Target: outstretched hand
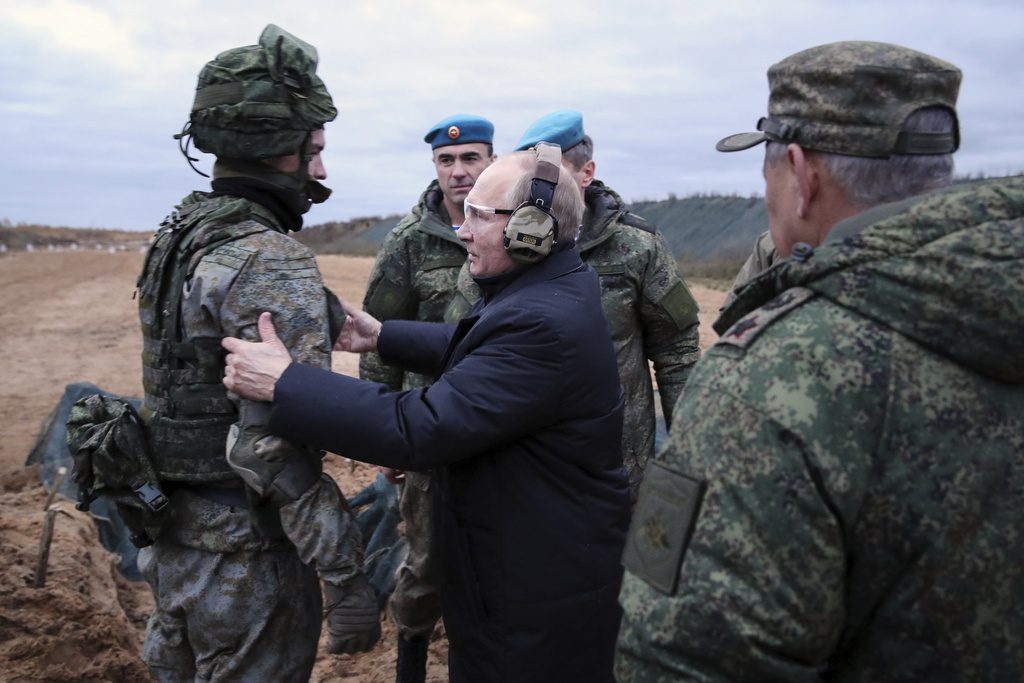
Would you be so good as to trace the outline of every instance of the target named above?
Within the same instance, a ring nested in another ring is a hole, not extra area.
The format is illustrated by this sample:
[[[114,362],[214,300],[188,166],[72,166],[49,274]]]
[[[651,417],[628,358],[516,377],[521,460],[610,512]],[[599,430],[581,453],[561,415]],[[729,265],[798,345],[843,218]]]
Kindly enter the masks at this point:
[[[346,318],[338,338],[334,346],[334,350],[360,353],[375,351],[382,323],[366,312],[342,301],[342,305],[346,313]]]
[[[269,312],[264,312],[259,317],[257,327],[262,342],[249,342],[233,337],[227,337],[222,340],[222,345],[227,351],[225,375],[223,382],[228,389],[242,398],[268,402],[273,400],[275,384],[292,361],[289,352],[277,335]]]

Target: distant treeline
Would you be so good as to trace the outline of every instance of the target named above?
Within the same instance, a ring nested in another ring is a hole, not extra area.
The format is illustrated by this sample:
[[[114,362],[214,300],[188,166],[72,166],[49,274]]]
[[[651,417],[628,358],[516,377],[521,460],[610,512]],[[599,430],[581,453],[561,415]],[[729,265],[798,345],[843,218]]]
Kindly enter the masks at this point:
[[[677,258],[686,263],[722,262],[730,264],[741,263],[749,252],[757,235],[767,229],[767,219],[761,198],[703,194],[682,198],[672,197],[658,201],[643,201],[632,204],[632,211],[652,222],[663,235]],[[386,236],[402,217],[396,215],[387,217],[367,217],[315,225],[305,228],[297,234],[297,238],[318,253],[375,254]]]
[[[78,248],[88,249],[105,248],[136,249],[149,244],[152,233],[110,229],[59,227],[26,223],[13,223],[4,217],[0,222],[0,250],[23,251],[29,249],[59,248],[63,249]]]
[[[681,197],[671,192],[666,199],[633,201],[632,211],[656,225],[687,275],[695,278],[730,279],[749,254],[758,235],[767,229],[768,223],[763,198],[757,195],[745,196],[704,192]],[[388,232],[400,221],[401,215],[356,218],[313,225],[305,228],[296,234],[297,239],[321,254],[375,255]],[[132,247],[150,242],[151,233],[94,229],[54,227],[11,222],[0,218],[0,244],[9,249],[24,249],[27,243],[39,247],[72,245],[127,244]],[[977,181],[986,178],[985,173],[957,176],[956,183]]]

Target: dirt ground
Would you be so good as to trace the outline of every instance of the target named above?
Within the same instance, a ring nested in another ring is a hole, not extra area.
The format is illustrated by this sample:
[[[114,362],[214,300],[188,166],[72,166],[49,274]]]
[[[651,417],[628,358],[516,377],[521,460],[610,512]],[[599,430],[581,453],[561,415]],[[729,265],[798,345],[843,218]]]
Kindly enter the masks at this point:
[[[3,254],[0,259],[0,424],[4,432],[0,442],[0,681],[146,681],[147,673],[138,655],[152,599],[145,584],[126,581],[116,571],[115,558],[101,547],[92,521],[68,501],[59,501],[46,584],[43,588],[32,588],[46,496],[36,468],[23,465],[44,419],[70,382],[90,381],[111,392],[141,396],[139,361],[141,346],[133,288],[143,257],[134,252],[43,252]],[[351,656],[327,655],[323,641],[312,680],[380,683],[394,679],[394,632],[388,619],[384,619],[384,638],[372,652]],[[373,259],[330,255],[318,257],[326,282],[343,300],[361,301]],[[325,466],[348,496],[372,481],[377,468],[330,455]],[[725,293],[695,284],[692,289],[701,306],[701,345],[706,348],[715,338],[710,326]],[[447,681],[446,642],[439,635],[430,646],[428,682]],[[356,375],[358,358],[351,354],[335,354],[334,370]]]

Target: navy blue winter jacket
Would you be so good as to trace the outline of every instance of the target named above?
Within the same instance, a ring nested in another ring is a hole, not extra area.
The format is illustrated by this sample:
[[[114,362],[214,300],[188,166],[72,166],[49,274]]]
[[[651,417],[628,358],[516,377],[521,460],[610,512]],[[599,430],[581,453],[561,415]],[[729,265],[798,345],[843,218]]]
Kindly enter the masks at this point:
[[[616,598],[621,578],[620,560],[629,514],[628,484],[621,460],[622,400],[613,348],[600,302],[600,286],[596,274],[570,249],[556,252],[538,264],[483,284],[486,296],[458,325],[389,320],[381,331],[378,349],[386,362],[439,376],[431,387],[396,393],[384,386],[293,363],[276,384],[270,429],[279,435],[361,460],[405,470],[434,471],[434,533],[442,577],[442,607],[450,647],[449,672],[452,682],[610,682],[613,652],[620,616]]]

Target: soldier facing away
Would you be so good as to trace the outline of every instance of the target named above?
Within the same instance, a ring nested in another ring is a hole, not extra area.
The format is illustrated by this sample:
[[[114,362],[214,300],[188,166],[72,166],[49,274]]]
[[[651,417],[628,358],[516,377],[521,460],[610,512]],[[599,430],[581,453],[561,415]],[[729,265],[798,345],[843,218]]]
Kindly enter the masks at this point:
[[[363,304],[365,310],[379,320],[397,319],[442,322],[456,290],[456,278],[466,259],[466,247],[454,233],[464,220],[463,203],[481,172],[495,160],[492,144],[494,128],[490,121],[476,115],[456,114],[433,125],[423,139],[431,146],[436,174],[417,204],[387,236],[373,266]],[[427,472],[399,472],[384,468],[390,479],[404,481],[400,510],[409,551],[398,571],[396,585],[388,606],[398,631],[397,683],[414,683],[424,681],[428,640],[441,615],[437,576],[431,551],[431,474]],[[375,351],[360,357],[360,378],[382,383],[395,390],[428,387],[433,377],[386,366]]]
[[[143,657],[156,679],[307,681],[314,663],[322,618],[318,571],[328,603],[329,648],[333,653],[368,650],[381,635],[375,596],[362,573],[362,540],[336,483],[321,471],[321,453],[268,434],[269,405],[230,396],[223,387],[224,359],[219,340],[226,334],[257,339],[255,324],[260,311],[271,310],[292,356],[317,367],[330,367],[331,339],[326,292],[312,252],[286,234],[301,227],[303,213],[330,193],[319,181],[327,177],[320,155],[325,143],[323,126],[337,115],[331,98],[316,72],[316,49],[271,24],[255,45],[223,51],[201,71],[187,131],[199,149],[216,154],[211,192],[191,192],[160,227],[139,280],[145,398],[142,413],[162,484],[174,509],[173,520],[139,556],[139,566],[154,592],[155,610],[147,629]]]
[[[781,260],[775,247],[768,230],[759,235],[755,241],[754,248],[738,272],[727,296],[719,310],[720,314],[732,304],[740,289],[770,267]],[[716,332],[720,335],[724,333],[727,327],[721,327],[717,320],[713,325]]]
[[[843,41],[792,54],[769,70],[769,112],[756,131],[720,141],[720,151],[735,151],[765,142],[766,203],[772,239],[785,260],[744,287],[722,317],[729,328],[694,370],[665,449],[646,472],[625,553],[627,572],[619,599],[625,611],[615,668],[621,683],[685,680],[718,681],[1003,681],[1024,679],[1024,508],[1024,335],[1024,180],[1020,177],[949,186],[959,135],[955,106],[961,73],[947,62],[897,45]]]

